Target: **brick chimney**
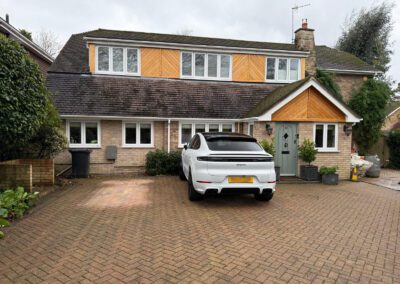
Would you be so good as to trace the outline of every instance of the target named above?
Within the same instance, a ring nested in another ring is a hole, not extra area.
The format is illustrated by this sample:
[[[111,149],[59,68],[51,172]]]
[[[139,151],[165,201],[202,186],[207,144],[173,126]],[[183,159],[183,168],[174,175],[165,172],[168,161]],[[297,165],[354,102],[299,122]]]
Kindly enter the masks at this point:
[[[310,53],[306,61],[305,67],[306,71],[306,75],[311,76],[315,76],[316,72],[316,55],[314,35],[314,29],[309,29],[307,19],[303,19],[301,28],[297,29],[295,32],[295,44],[297,49],[303,51],[309,51]]]

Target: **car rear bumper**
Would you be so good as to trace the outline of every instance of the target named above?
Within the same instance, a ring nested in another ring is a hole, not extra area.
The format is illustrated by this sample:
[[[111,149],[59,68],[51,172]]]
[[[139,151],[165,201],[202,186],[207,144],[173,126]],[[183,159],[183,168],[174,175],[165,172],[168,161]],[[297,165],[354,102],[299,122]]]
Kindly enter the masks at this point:
[[[262,194],[264,190],[271,193],[275,192],[276,185],[275,181],[264,183],[260,183],[256,181],[253,183],[229,183],[225,181],[221,183],[204,183],[193,181],[193,185],[196,191],[202,194],[222,194],[220,193],[229,194],[229,193],[236,194],[243,194],[258,193]]]

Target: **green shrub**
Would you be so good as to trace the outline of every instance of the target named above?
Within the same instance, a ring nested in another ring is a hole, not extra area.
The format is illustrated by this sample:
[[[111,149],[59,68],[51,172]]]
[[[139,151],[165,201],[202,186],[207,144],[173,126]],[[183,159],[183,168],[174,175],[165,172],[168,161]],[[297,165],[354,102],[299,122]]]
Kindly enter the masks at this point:
[[[400,130],[398,129],[396,130],[392,130],[389,134],[388,140],[387,143],[389,147],[390,156],[389,158],[390,166],[394,167],[395,168],[400,168]]]
[[[0,218],[8,219],[10,220],[22,217],[25,211],[29,208],[33,206],[38,196],[38,192],[32,193],[25,192],[22,187],[18,187],[16,190],[8,189],[0,193]]]
[[[336,82],[334,73],[327,72],[317,69],[316,77],[319,82],[332,94],[338,99],[342,101],[343,99],[341,93],[340,87],[339,86]]]
[[[319,171],[321,175],[334,174],[335,174],[338,168],[337,166],[330,167],[322,166]]]
[[[316,155],[318,151],[319,150],[315,149],[315,143],[313,142],[309,139],[304,139],[304,140],[301,146],[299,146],[299,158],[310,165],[316,159]]]
[[[275,156],[275,146],[274,139],[269,140],[265,139],[263,139],[260,143],[261,147],[265,150],[264,151],[272,155],[273,156]]]
[[[147,174],[152,176],[157,175],[177,175],[179,172],[179,168],[181,160],[181,155],[180,151],[173,151],[169,153],[165,151],[161,150],[157,150],[155,151],[151,151],[146,154],[146,162],[145,166]]]
[[[355,125],[353,128],[353,138],[359,149],[359,155],[374,154],[369,152],[379,139],[381,133],[381,129],[387,114],[386,115],[386,110],[391,97],[393,94],[387,83],[373,79],[369,79],[364,82],[362,86],[356,94],[350,99],[349,104],[350,108],[356,112],[363,120]]]
[[[5,219],[0,217],[0,228],[6,227],[9,226],[9,222]],[[4,234],[1,230],[0,233],[0,239],[4,237]]]

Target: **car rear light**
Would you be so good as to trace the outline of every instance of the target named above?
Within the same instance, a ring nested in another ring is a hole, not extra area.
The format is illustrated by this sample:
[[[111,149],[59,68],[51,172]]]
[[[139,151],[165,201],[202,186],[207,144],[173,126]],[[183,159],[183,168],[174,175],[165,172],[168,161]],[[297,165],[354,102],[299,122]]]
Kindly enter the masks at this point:
[[[197,157],[198,162],[199,161],[218,162],[269,162],[273,161],[273,158],[271,157],[224,157],[201,156]]]

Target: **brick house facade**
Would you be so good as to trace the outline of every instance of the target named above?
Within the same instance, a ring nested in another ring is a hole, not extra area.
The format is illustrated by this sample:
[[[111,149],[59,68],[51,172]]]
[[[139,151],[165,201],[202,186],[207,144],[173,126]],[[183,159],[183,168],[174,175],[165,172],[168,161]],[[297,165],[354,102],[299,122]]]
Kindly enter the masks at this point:
[[[351,147],[351,135],[343,130],[361,120],[344,103],[334,98],[314,77],[317,68],[335,73],[345,97],[349,97],[354,88],[358,88],[365,78],[373,76],[375,72],[373,68],[352,55],[324,46],[316,46],[314,40],[314,30],[308,28],[305,22],[296,32],[296,44],[259,42],[107,30],[99,30],[73,35],[69,40],[49,70],[48,85],[54,96],[56,105],[61,113],[70,148],[88,148],[92,150],[90,161],[90,173],[109,174],[143,171],[146,152],[158,149],[169,151],[180,150],[195,132],[228,131],[250,134],[259,140],[275,138],[290,126],[297,132],[290,137],[293,151],[281,149],[286,143],[276,145],[280,150],[275,162],[281,163],[278,157],[288,160],[283,154],[288,153],[295,167],[288,175],[298,175],[301,162],[297,156],[297,147],[306,137],[316,142],[318,150],[316,165],[338,165],[340,178],[348,178]],[[55,158],[55,163],[60,169],[70,165],[72,159],[66,150]],[[117,159],[106,160],[106,147],[117,146]]]

